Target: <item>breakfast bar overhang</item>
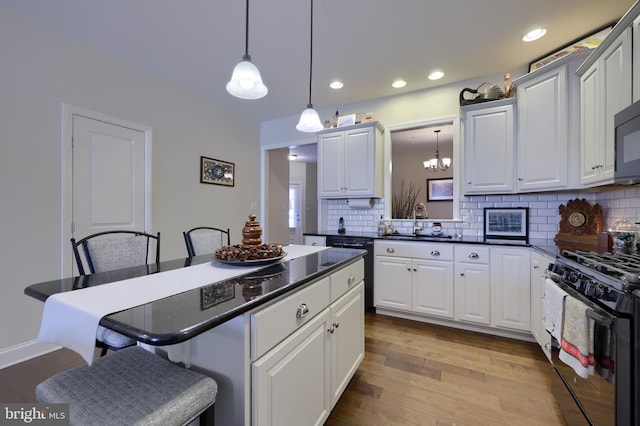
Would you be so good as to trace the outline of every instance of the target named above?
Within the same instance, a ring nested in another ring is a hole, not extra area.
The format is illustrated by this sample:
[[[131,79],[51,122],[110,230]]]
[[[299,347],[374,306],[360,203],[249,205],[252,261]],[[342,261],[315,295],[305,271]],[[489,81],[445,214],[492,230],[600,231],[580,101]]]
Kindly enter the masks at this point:
[[[290,393],[289,402],[298,397],[302,412],[311,414],[313,422],[326,418],[364,357],[364,271],[362,258],[366,252],[354,249],[328,248],[258,268],[244,274],[239,266],[235,276],[221,280],[212,275],[209,284],[103,316],[99,321],[100,325],[134,338],[150,349],[174,361],[213,377],[219,385],[215,414],[218,424],[277,424],[278,419],[294,416],[288,405],[282,408],[274,397],[273,382],[269,384],[270,392],[260,391],[272,378],[271,364],[281,352],[290,354],[293,345],[299,353],[311,356],[288,364],[286,360],[277,360],[279,371],[287,371],[287,365],[302,365],[304,372],[291,370],[292,375],[309,374],[319,383],[305,385],[318,391],[317,398],[309,398],[285,377],[282,392]],[[32,285],[25,289],[25,294],[43,301],[55,294],[98,286],[211,262],[211,256],[200,256],[85,276],[61,279]],[[341,322],[335,318],[348,312]],[[304,343],[314,341],[306,350]]]

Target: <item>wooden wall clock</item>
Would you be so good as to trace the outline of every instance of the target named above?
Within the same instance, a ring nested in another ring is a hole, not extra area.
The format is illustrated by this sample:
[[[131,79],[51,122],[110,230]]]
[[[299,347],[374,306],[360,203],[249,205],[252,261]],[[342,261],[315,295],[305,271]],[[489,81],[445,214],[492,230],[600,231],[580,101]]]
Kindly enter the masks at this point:
[[[557,245],[560,250],[569,250],[598,251],[598,240],[599,236],[602,231],[603,219],[603,215],[602,208],[597,204],[591,204],[585,199],[570,200],[566,205],[559,205],[559,209],[560,216],[559,231],[554,239]]]

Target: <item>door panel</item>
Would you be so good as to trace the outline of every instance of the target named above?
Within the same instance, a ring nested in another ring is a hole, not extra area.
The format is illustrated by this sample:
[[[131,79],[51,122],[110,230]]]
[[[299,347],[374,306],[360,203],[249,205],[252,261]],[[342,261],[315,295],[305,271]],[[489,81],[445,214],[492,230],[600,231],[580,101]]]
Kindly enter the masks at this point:
[[[145,136],[143,132],[74,114],[73,119],[72,201],[73,205],[73,236],[80,238],[92,233],[114,229],[145,230]]]

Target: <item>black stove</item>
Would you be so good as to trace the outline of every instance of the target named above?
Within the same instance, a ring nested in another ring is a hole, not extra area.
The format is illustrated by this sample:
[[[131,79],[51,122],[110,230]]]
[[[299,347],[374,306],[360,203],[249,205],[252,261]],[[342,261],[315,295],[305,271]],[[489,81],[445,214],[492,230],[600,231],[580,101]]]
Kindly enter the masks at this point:
[[[640,254],[603,253],[564,250],[547,268],[546,275],[551,282],[566,293],[566,297],[580,300],[587,306],[586,315],[593,320],[595,334],[607,333],[610,337],[612,362],[611,375],[595,374],[585,378],[575,374],[574,370],[562,361],[559,356],[561,344],[552,336],[553,391],[568,424],[631,426],[640,425]]]

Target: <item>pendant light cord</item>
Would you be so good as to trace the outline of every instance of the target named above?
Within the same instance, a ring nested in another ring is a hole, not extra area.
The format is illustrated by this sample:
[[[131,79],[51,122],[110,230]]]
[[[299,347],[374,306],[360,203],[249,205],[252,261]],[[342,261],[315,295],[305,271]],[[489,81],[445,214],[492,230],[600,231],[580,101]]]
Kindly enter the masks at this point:
[[[310,25],[310,69],[309,76],[310,74],[309,81],[309,97],[308,108],[312,108],[311,96],[312,92],[312,75],[313,53],[313,0],[311,0],[311,4]]]
[[[248,53],[249,37],[249,0],[246,0],[246,15],[245,36],[245,53],[243,57],[243,59],[249,59],[250,61],[250,57]]]

